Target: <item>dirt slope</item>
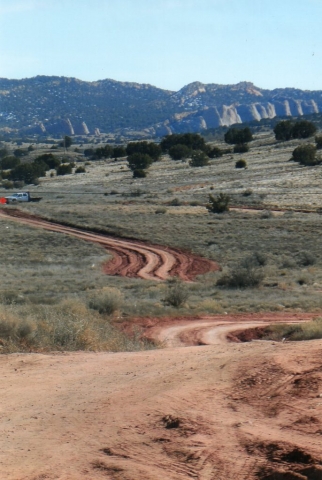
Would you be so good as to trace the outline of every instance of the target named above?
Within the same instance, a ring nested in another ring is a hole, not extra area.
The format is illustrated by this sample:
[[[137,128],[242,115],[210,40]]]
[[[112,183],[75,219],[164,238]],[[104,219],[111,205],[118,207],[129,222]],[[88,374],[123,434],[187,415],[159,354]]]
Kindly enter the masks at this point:
[[[12,355],[0,357],[1,395],[1,421],[0,456],[1,478],[5,480],[76,479],[158,480],[171,479],[228,480],[274,479],[320,479],[322,474],[322,384],[321,341],[305,342],[300,344],[265,342],[227,343],[222,327],[231,331],[233,321],[238,328],[263,323],[263,318],[252,316],[227,319],[213,318],[212,346],[176,347],[137,353],[83,353],[40,355]],[[169,335],[169,326],[151,327],[158,338]],[[187,322],[188,336],[190,340],[192,322]],[[184,336],[182,327],[179,339],[182,346]],[[216,336],[216,324],[221,326]],[[297,320],[306,319],[298,315]]]
[[[219,265],[210,260],[173,248],[157,246],[134,240],[129,240],[70,227],[51,222],[26,213],[17,209],[6,209],[0,209],[0,217],[8,218],[31,226],[74,236],[100,245],[113,254],[113,259],[104,265],[104,270],[106,274],[140,278],[154,280],[164,280],[171,276],[177,276],[186,281],[194,279],[196,275],[202,274],[219,269]]]

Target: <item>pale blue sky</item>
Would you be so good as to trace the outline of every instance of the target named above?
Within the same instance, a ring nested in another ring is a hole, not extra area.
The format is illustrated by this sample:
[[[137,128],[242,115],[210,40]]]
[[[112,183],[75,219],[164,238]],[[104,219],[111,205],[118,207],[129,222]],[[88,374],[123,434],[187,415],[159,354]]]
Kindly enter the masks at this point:
[[[24,78],[39,75],[52,75],[73,77],[90,81],[108,78],[118,80],[152,84],[159,87],[176,90],[191,82],[231,84],[246,80],[262,88],[293,87],[311,90],[322,90],[322,0],[0,0],[0,77],[13,78]]]

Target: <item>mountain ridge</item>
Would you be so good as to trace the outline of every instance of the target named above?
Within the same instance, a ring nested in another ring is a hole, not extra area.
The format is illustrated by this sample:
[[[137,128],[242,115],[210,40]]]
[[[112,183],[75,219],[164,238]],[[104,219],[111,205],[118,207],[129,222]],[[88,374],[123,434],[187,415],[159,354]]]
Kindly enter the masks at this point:
[[[322,91],[302,90],[290,87],[270,90],[261,88],[248,81],[227,85],[213,83],[205,84],[198,81],[189,83],[177,91],[165,90],[152,85],[133,82],[122,82],[111,79],[106,79],[88,82],[71,77],[48,76],[41,75],[20,80],[0,78],[0,131],[40,134],[80,134],[84,135],[106,133],[129,135],[140,132],[152,136],[161,136],[172,133],[197,132],[205,129],[279,116],[299,116],[322,112]]]

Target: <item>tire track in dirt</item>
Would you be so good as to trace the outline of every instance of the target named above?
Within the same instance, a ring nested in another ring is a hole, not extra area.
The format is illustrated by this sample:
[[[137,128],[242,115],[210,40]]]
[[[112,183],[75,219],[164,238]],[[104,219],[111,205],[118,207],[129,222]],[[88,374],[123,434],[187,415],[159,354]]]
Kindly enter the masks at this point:
[[[141,241],[115,237],[105,234],[74,227],[67,226],[32,215],[17,209],[0,209],[0,217],[9,219],[35,227],[72,236],[95,243],[100,245],[113,255],[112,260],[107,262],[103,268],[105,273],[109,275],[117,275],[127,277],[136,277],[148,280],[165,280],[172,276],[177,276],[185,281],[191,281],[198,275],[204,274],[213,271],[219,270],[219,266],[216,262],[173,248],[147,244]]]
[[[257,313],[226,315],[214,315],[194,317],[142,319],[132,320],[129,326],[126,322],[122,325],[125,331],[134,327],[134,325],[142,328],[144,332],[144,336],[150,340],[155,341],[166,347],[171,348],[196,346],[205,345],[221,345],[229,343],[231,341],[239,341],[239,339],[231,334],[245,330],[264,327],[274,323],[281,323],[296,324],[309,321],[320,316],[318,313],[296,313],[292,312],[280,313]]]

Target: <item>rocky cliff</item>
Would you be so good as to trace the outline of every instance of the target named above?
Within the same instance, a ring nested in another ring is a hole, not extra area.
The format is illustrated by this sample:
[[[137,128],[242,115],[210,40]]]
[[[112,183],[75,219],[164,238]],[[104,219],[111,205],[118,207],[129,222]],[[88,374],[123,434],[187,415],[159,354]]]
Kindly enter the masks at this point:
[[[16,80],[0,79],[0,129],[29,133],[82,135],[106,133],[120,133],[127,136],[134,132],[143,131],[147,134],[161,136],[171,133],[178,133],[190,131],[198,132],[204,129],[280,116],[298,116],[322,112],[322,91],[306,91],[290,88],[270,90],[261,89],[249,82],[241,82],[235,85],[205,84],[194,82],[175,92],[160,89],[150,85],[108,80],[93,82],[83,82],[73,78],[40,76],[30,79]]]

